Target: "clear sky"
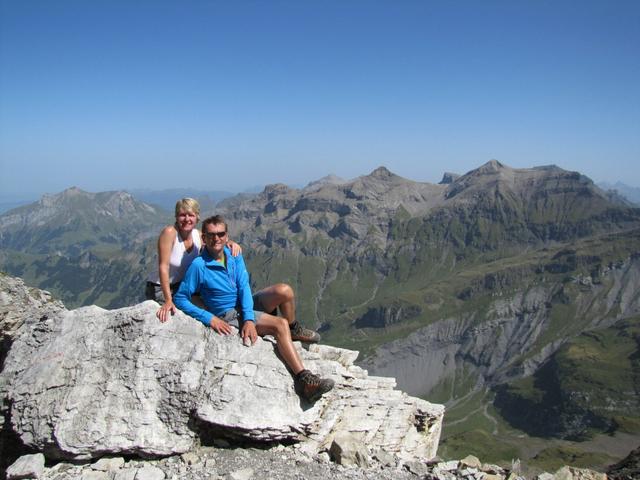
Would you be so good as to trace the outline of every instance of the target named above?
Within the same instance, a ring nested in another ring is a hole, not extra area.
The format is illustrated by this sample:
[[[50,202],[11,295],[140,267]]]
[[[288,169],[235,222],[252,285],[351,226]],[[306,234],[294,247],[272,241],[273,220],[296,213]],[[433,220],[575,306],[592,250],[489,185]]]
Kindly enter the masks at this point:
[[[0,0],[0,191],[4,194],[20,192],[53,193],[73,185],[91,191],[131,188],[158,189],[180,187],[236,191],[269,183],[305,184],[330,173],[349,179],[369,172],[381,165],[412,180],[438,182],[445,171],[464,173],[494,158],[514,168],[551,164],[584,173],[596,181],[622,182],[640,187],[640,1],[540,0],[469,1],[297,0],[286,1]]]

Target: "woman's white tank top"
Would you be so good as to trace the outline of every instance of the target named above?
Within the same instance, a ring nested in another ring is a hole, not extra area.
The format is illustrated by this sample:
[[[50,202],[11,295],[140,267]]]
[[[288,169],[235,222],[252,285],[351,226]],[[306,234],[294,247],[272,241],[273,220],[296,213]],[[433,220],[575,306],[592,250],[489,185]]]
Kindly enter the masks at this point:
[[[169,280],[170,284],[180,282],[183,278],[188,268],[194,259],[200,254],[201,244],[201,236],[199,231],[194,228],[191,233],[191,237],[193,240],[193,247],[190,252],[187,252],[183,240],[180,235],[176,232],[176,237],[172,248],[169,265]],[[159,273],[157,269],[149,276],[149,281],[160,285]]]

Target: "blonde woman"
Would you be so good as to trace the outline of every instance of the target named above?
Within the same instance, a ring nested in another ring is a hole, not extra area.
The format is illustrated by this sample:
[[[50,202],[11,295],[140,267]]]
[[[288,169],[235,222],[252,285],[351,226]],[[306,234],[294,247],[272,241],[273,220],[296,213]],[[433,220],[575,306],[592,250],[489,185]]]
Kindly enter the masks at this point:
[[[200,210],[199,203],[193,198],[183,198],[175,204],[175,223],[164,228],[161,233],[158,240],[158,269],[150,274],[146,286],[146,298],[157,301],[161,306],[156,315],[161,322],[165,322],[177,311],[173,301],[173,296],[178,289],[185,273],[193,260],[199,255],[202,245],[201,235],[196,227],[199,220]],[[231,248],[233,256],[237,256],[241,251],[240,246],[230,240],[227,245]]]

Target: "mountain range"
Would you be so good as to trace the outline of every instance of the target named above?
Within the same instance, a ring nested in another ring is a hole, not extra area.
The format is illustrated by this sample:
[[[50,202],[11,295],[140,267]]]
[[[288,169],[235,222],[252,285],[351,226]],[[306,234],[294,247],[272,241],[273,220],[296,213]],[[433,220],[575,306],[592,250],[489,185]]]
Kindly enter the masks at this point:
[[[630,186],[623,183],[619,181],[612,183],[606,182],[598,182],[598,186],[604,190],[613,190],[618,194],[623,196],[631,202],[636,206],[640,206],[640,188]]]
[[[145,256],[153,256],[152,243],[169,216],[166,211],[139,201],[126,192],[111,192],[91,193],[72,187],[57,195],[45,195],[37,202],[11,210],[0,216],[0,268],[4,271],[20,277],[32,284],[51,291],[67,304],[75,306],[95,304],[110,308],[140,301],[140,285],[144,282]]]
[[[177,199],[188,197],[198,199],[202,209],[211,208],[218,202],[226,198],[233,197],[235,193],[224,191],[218,191],[198,190],[187,188],[176,188],[172,189],[159,190],[143,189],[133,189],[129,191],[135,198],[149,204],[158,206],[172,213]]]
[[[403,391],[448,405],[442,453],[456,455],[473,452],[485,458],[537,457],[541,463],[577,448],[587,464],[612,460],[595,458],[579,446],[596,437],[606,444],[611,458],[622,458],[640,439],[640,379],[638,375],[640,308],[640,210],[614,192],[604,191],[583,175],[554,166],[514,169],[493,160],[463,175],[445,174],[439,184],[411,181],[381,167],[352,181],[330,176],[298,189],[276,184],[255,195],[234,196],[203,208],[203,214],[222,213],[228,219],[232,238],[242,244],[255,288],[285,280],[297,291],[298,317],[321,331],[327,344],[361,350],[361,363],[374,373],[394,375]],[[162,224],[171,223],[172,215],[122,192],[89,193],[72,189],[0,215],[0,269],[54,293],[71,307],[94,303],[111,309],[141,301],[145,275],[155,261],[155,241]],[[464,452],[468,445],[485,446],[487,451]]]

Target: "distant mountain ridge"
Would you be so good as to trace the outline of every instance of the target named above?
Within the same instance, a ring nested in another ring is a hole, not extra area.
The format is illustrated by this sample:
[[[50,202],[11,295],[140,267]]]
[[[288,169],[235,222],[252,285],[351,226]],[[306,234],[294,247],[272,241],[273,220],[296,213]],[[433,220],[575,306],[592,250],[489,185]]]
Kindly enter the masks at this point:
[[[309,187],[300,190],[292,189],[280,184],[267,186],[262,193],[246,201],[233,198],[221,202],[217,207],[242,225],[239,229],[248,240],[264,244],[266,237],[261,237],[263,230],[275,230],[269,235],[272,244],[276,230],[281,227],[292,234],[303,232],[333,239],[350,238],[370,244],[373,238],[383,248],[389,240],[389,233],[393,224],[397,225],[412,218],[437,218],[449,223],[466,208],[483,220],[509,222],[509,229],[522,229],[520,238],[504,237],[506,243],[561,240],[572,236],[572,232],[564,232],[570,225],[563,225],[567,221],[573,224],[601,215],[622,226],[625,222],[625,204],[614,201],[587,178],[575,172],[568,172],[553,166],[528,169],[511,169],[494,160],[446,184],[435,184],[416,182],[399,177],[383,167],[374,170],[371,174],[343,183]],[[572,206],[564,200],[571,197]]]
[[[236,195],[232,192],[219,190],[201,190],[186,188],[176,188],[174,189],[153,190],[149,189],[134,189],[130,190],[131,194],[138,199],[148,204],[158,205],[166,211],[173,212],[176,201],[182,198],[188,197],[197,199],[201,205],[203,210],[213,208],[215,204],[224,199]]]
[[[640,188],[627,185],[619,181],[613,184],[606,182],[599,182],[598,186],[604,190],[609,191],[613,191],[620,195],[621,195],[637,206],[640,206]]]
[[[0,216],[0,245],[5,248],[13,248],[20,251],[28,251],[37,243],[39,251],[51,251],[59,246],[58,240],[64,238],[65,247],[68,243],[96,244],[101,241],[126,243],[149,235],[147,228],[151,225],[158,225],[166,217],[166,213],[154,207],[135,199],[132,195],[121,191],[94,193],[86,192],[74,186],[56,195],[44,195],[38,202],[20,207]],[[82,238],[84,228],[92,229],[91,238]]]
[[[73,305],[94,303],[112,307],[140,299],[139,285],[144,275],[137,266],[144,261],[146,246],[155,239],[162,226],[171,221],[171,217],[164,211],[135,199],[131,194],[122,191],[91,193],[72,187],[56,195],[45,195],[37,202],[14,209],[0,216],[0,269],[23,278],[28,282],[53,291],[60,299]]]

